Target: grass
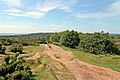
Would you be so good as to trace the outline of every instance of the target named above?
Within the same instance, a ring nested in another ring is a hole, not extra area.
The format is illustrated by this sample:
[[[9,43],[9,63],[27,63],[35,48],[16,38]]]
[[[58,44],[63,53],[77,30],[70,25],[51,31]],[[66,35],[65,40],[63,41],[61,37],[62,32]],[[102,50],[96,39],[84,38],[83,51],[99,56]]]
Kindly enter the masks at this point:
[[[119,71],[120,73],[120,56],[116,55],[112,55],[108,54],[104,55],[100,54],[101,55],[95,55],[88,52],[81,51],[74,49],[63,47],[65,50],[69,50],[73,52],[75,56],[75,58],[76,58],[82,61],[95,65],[104,67],[114,69],[112,70]]]

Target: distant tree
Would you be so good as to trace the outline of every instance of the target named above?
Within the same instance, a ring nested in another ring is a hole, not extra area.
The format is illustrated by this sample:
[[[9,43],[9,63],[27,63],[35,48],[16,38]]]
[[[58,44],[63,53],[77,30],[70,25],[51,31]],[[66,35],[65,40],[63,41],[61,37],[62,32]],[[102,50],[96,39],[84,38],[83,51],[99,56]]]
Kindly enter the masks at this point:
[[[71,30],[73,31],[66,31],[60,34],[62,34],[62,35],[60,39],[60,43],[65,46],[67,47],[74,48],[77,46],[78,46],[78,45],[80,41],[79,34],[75,31]]]

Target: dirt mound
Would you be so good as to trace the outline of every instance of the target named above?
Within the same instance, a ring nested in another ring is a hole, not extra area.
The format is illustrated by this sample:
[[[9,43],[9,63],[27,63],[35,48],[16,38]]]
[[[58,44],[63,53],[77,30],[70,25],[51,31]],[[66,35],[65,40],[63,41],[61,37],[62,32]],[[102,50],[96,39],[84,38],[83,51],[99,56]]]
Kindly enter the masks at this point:
[[[45,44],[46,45],[41,45],[45,48],[42,49],[44,49],[44,53],[48,54],[51,58],[60,62],[63,63],[70,72],[73,73],[73,74],[76,78],[78,80],[120,80],[120,73],[112,70],[108,68],[105,68],[93,65],[80,61],[76,59],[74,59],[73,53],[68,51],[66,51],[60,47],[59,46],[51,45],[53,44],[49,45],[52,47],[49,47],[49,46]]]

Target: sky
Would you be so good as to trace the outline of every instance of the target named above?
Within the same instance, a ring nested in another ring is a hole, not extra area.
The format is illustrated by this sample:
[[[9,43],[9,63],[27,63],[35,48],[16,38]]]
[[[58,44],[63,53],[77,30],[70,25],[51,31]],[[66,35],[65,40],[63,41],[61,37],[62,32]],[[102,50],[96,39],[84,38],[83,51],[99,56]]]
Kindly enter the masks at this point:
[[[0,33],[24,33],[43,32],[58,32],[66,30],[75,30],[81,32],[96,32],[103,31],[111,33],[120,33],[120,0],[0,0]]]

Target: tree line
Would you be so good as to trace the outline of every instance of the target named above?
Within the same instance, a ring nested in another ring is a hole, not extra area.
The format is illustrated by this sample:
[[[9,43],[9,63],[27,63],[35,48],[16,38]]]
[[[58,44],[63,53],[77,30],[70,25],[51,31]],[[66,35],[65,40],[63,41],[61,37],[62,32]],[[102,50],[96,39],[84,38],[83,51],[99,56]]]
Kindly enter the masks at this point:
[[[56,33],[47,34],[46,36],[42,37],[18,37],[10,38],[12,37],[8,38],[10,37],[4,38],[5,37],[0,38],[0,43],[1,41],[0,48],[0,53],[5,53],[6,48],[2,46],[11,46],[10,51],[12,52],[16,52],[14,53],[18,52],[22,53],[23,47],[24,46],[38,46],[40,44],[45,44],[50,43],[58,45],[61,45],[72,48],[77,48],[75,49],[81,50],[95,54],[120,54],[120,52],[117,46],[113,43],[112,38],[114,38],[114,36],[112,36],[108,33],[104,33],[102,30],[102,32],[90,33],[80,33],[76,31],[72,30],[73,31],[66,30],[68,31],[58,32],[60,33],[54,32]]]
[[[105,33],[102,31],[103,32],[89,33],[78,33],[77,31],[71,30],[73,31],[66,31],[58,33],[55,33],[50,36],[48,36],[49,38],[49,42],[57,45],[61,45],[72,48],[77,48],[75,49],[81,50],[92,53],[93,54],[118,54],[116,55],[120,54],[120,51],[118,47],[114,44],[112,40],[113,36],[112,37],[109,33]]]

